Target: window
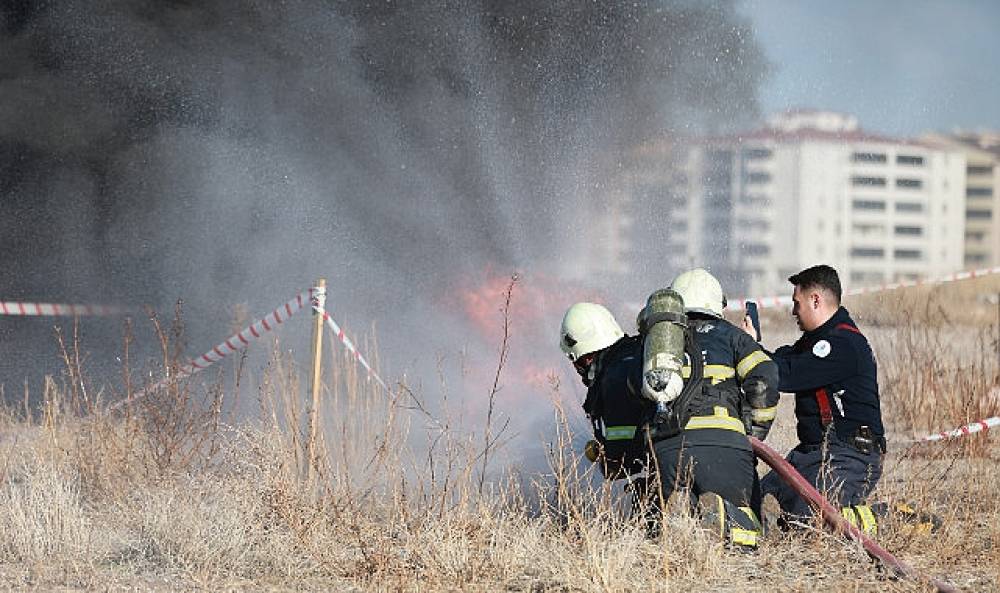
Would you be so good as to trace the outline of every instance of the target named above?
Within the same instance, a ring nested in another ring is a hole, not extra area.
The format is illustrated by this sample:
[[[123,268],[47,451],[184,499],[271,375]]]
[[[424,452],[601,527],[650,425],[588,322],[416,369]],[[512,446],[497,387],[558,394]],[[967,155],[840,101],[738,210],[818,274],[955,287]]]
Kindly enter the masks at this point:
[[[966,191],[967,197],[993,197],[993,188],[989,187],[968,187]]]
[[[923,204],[915,202],[897,202],[895,205],[896,212],[911,212],[916,213],[923,212]]]
[[[967,167],[967,175],[987,175],[993,172],[993,165],[979,166],[971,165]]]
[[[851,273],[851,279],[852,283],[856,284],[879,283],[884,281],[884,275],[880,272],[875,272],[855,271]]]
[[[882,187],[886,187],[886,178],[882,177],[876,177],[854,176],[851,183],[855,186]]]
[[[900,178],[896,178],[896,188],[912,188],[917,189],[922,187],[922,180],[918,179]]]
[[[966,254],[964,258],[966,264],[984,264],[987,259],[986,254]]]
[[[743,194],[741,197],[741,203],[752,206],[768,206],[771,202],[769,197],[765,195],[753,194]]]
[[[896,156],[896,163],[901,165],[922,166],[924,162],[924,158],[920,156],[906,155],[901,154]]]
[[[855,152],[852,156],[852,161],[858,163],[885,163],[887,159],[885,153]]]
[[[749,256],[765,256],[770,254],[770,246],[763,244],[746,244],[743,249],[744,253]]]
[[[895,226],[895,235],[912,236],[923,236],[923,231],[922,227],[912,226]]]
[[[852,227],[853,233],[862,236],[884,236],[885,232],[885,227],[881,224],[875,224],[855,223]]]
[[[748,219],[742,222],[742,227],[754,233],[766,233],[771,229],[771,225],[769,221],[762,219]]]
[[[977,242],[982,241],[985,237],[985,232],[981,231],[966,231],[965,236],[966,240],[977,241]]]
[[[864,258],[880,258],[884,257],[884,248],[852,248],[851,253],[851,257]]]
[[[762,172],[756,171],[754,172],[747,172],[745,178],[746,183],[751,184],[761,184],[769,182],[771,179],[771,175],[767,172]]]
[[[856,199],[852,201],[852,208],[855,210],[880,211],[884,211],[886,207],[885,201],[881,200],[868,200]]]
[[[917,260],[921,259],[922,255],[921,251],[914,249],[894,249],[894,258],[898,260]]]
[[[984,220],[988,220],[992,219],[992,212],[989,210],[966,210],[966,218],[969,219]]]
[[[765,148],[749,148],[743,151],[743,157],[749,160],[764,159],[770,158],[773,154],[771,149]]]

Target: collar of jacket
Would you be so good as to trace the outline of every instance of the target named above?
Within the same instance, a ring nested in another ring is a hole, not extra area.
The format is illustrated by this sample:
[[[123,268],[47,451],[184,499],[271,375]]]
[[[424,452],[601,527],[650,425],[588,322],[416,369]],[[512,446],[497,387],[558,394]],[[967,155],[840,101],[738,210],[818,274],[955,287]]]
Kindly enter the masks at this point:
[[[842,323],[846,323],[852,326],[856,326],[849,313],[843,306],[840,306],[833,316],[822,325],[815,329],[804,333],[802,338],[809,339],[828,334],[833,328]]]

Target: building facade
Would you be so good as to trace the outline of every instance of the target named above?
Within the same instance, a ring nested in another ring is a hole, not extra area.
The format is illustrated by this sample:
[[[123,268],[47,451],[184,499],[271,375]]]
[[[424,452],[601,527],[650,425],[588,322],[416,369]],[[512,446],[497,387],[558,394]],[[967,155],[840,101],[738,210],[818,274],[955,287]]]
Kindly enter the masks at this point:
[[[967,162],[965,180],[965,218],[964,269],[976,269],[1000,265],[1000,165],[1000,135],[977,133],[957,133],[953,134],[928,134],[921,139],[933,145],[960,151],[965,154]]]
[[[657,195],[668,214],[661,233],[642,242],[671,246],[670,268],[706,266],[719,276],[731,294],[785,294],[788,290],[787,277],[807,266],[825,262],[837,268],[846,287],[862,287],[900,280],[932,277],[960,270],[965,262],[966,156],[963,151],[936,143],[893,139],[863,132],[854,117],[831,112],[795,111],[770,117],[766,127],[743,134],[699,140],[661,154],[660,167],[640,166],[635,171],[656,171],[652,174],[634,174],[633,194],[639,204]]]

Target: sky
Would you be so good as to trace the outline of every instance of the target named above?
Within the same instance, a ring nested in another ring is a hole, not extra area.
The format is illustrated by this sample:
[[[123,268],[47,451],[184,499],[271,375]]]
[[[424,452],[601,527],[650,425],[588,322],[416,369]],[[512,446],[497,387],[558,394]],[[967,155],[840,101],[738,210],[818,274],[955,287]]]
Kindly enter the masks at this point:
[[[799,107],[825,109],[856,114],[863,129],[907,138],[928,131],[978,130],[987,129],[1000,130],[1000,2],[970,0],[954,2],[909,1],[905,2],[847,0],[834,3],[814,1],[742,0],[739,11],[751,18],[755,35],[773,66],[772,78],[762,86],[760,99],[763,114]]]

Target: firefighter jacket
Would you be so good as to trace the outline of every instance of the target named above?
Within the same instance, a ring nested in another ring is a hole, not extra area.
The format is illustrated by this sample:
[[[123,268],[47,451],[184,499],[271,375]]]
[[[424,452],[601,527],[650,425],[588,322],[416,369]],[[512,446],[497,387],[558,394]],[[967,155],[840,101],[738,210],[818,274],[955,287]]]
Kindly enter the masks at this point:
[[[831,424],[839,440],[850,443],[867,433],[884,448],[884,430],[881,418],[876,361],[868,341],[859,330],[846,309],[841,307],[829,320],[817,329],[804,333],[795,344],[777,349],[771,356],[779,367],[779,391],[795,394],[798,438],[803,445],[820,445]]]
[[[655,404],[641,396],[643,342],[641,336],[625,336],[602,352],[595,361],[597,368],[583,407],[592,424],[595,438],[603,447],[602,473],[611,479],[642,471],[645,466],[648,448],[643,428],[652,418],[655,413]]]
[[[696,348],[701,351],[705,363],[701,385],[693,387],[674,403],[679,409],[680,433],[647,437],[646,429],[656,416],[656,405],[641,395],[643,345],[642,336],[625,336],[600,354],[595,362],[598,366],[583,406],[593,426],[595,438],[603,446],[605,477],[619,477],[640,471],[644,468],[648,454],[648,439],[662,441],[661,448],[701,445],[723,446],[751,450],[746,433],[752,428],[762,439],[774,418],[778,399],[776,366],[752,338],[725,320],[694,315],[689,318],[689,328]],[[690,373],[690,367],[684,367],[685,379]]]
[[[703,378],[702,389],[693,393],[686,406],[688,419],[684,425],[687,442],[750,448],[745,436],[749,431],[759,438],[764,439],[775,417],[779,398],[777,366],[757,343],[747,334],[724,319],[697,313],[688,313],[689,331],[693,331],[703,359]],[[687,376],[690,371],[685,367],[683,375]],[[719,429],[702,433],[703,429]]]

